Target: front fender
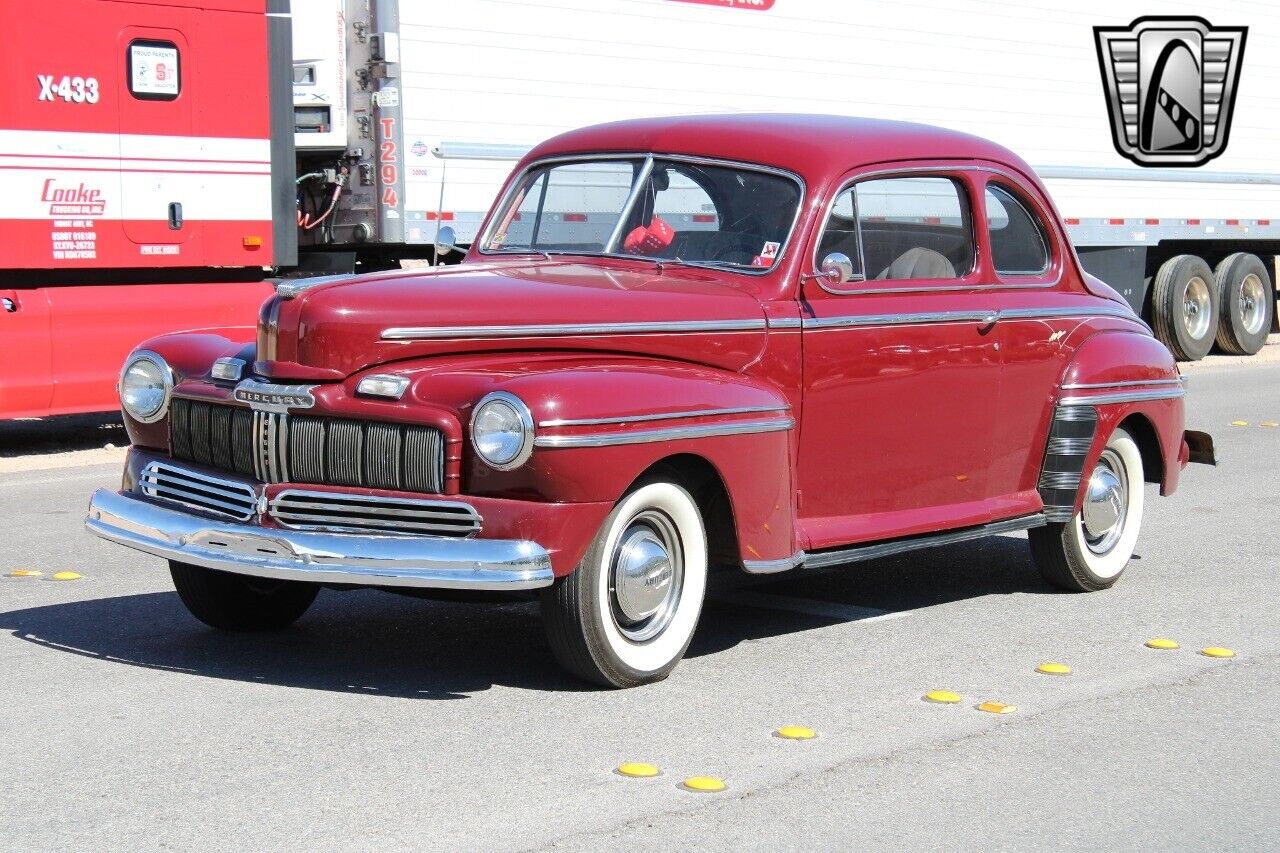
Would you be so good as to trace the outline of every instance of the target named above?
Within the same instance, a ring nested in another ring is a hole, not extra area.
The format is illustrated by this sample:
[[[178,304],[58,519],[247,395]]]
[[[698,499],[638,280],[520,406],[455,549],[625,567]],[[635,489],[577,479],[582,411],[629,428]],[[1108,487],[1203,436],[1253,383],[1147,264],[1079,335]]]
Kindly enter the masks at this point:
[[[462,493],[466,495],[580,503],[616,502],[646,469],[672,456],[696,456],[710,464],[725,485],[734,519],[742,558],[753,561],[778,560],[794,554],[791,469],[794,423],[789,405],[777,388],[733,372],[647,358],[576,356],[556,353],[514,358],[510,354],[396,366],[395,372],[410,376],[415,397],[457,409],[463,428]],[[468,423],[473,406],[487,393],[498,390],[513,393],[529,406],[535,425],[535,450],[527,463],[511,472],[491,469],[471,451]]]

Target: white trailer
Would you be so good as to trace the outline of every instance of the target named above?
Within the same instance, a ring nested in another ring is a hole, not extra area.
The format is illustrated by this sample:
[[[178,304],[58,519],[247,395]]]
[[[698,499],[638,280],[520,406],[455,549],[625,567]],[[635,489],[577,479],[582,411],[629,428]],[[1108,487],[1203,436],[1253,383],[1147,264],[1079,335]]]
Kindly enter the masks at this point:
[[[1161,4],[1162,14],[1213,14],[1213,25],[1249,26],[1228,146],[1223,155],[1196,169],[1140,168],[1122,157],[1113,145],[1093,27],[1124,26],[1153,9],[1147,4],[1093,0],[1063,5],[1034,5],[1003,0],[897,0],[478,0],[444,4],[422,0],[293,0],[297,148],[303,198],[301,242],[312,269],[336,269],[353,262],[394,263],[405,257],[431,257],[438,227],[450,225],[461,242],[469,242],[516,158],[539,141],[570,128],[625,118],[669,114],[748,111],[832,113],[916,121],[974,133],[1002,143],[1032,162],[1049,186],[1085,267],[1110,283],[1138,308],[1178,356],[1197,359],[1214,341],[1230,351],[1255,352],[1275,323],[1273,275],[1280,248],[1280,93],[1280,8],[1261,3]],[[323,224],[312,224],[334,197],[334,212]]]

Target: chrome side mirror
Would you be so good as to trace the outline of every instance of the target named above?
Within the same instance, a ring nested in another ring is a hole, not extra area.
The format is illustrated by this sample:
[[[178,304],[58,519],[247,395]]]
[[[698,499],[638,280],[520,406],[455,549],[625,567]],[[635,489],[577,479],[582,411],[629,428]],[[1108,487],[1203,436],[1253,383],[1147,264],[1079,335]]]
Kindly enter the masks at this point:
[[[446,225],[438,229],[434,245],[436,257],[438,258],[460,250],[456,242],[456,233],[452,227]]]
[[[846,254],[834,252],[827,255],[823,260],[820,268],[822,276],[834,284],[846,283],[854,279],[855,275],[852,261]]]

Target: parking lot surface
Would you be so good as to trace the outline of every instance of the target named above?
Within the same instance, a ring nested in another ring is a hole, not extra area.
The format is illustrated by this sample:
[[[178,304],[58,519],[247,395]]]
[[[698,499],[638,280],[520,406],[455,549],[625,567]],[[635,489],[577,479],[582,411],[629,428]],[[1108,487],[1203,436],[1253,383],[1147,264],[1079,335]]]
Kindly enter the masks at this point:
[[[1087,595],[1056,593],[1036,575],[1024,535],[1006,536],[815,573],[757,579],[719,577],[689,655],[666,682],[630,691],[590,690],[560,673],[551,658],[533,602],[484,605],[419,600],[371,591],[322,593],[311,611],[287,632],[221,635],[194,621],[177,600],[162,561],[96,540],[81,530],[88,494],[120,479],[117,462],[0,471],[0,847],[8,849],[597,849],[619,845],[756,849],[836,847],[1280,849],[1280,623],[1276,513],[1280,490],[1280,363],[1223,359],[1191,370],[1187,426],[1214,434],[1222,463],[1188,468],[1172,499],[1149,497],[1138,556],[1114,590]],[[692,793],[678,783],[697,774],[725,780],[720,793]],[[661,775],[626,779],[613,769],[628,761],[653,763]],[[788,741],[772,734],[781,725],[811,726],[817,738]],[[956,705],[921,701],[938,688],[961,695]],[[975,709],[985,699],[1017,706],[999,716]],[[1035,672],[1044,661],[1068,664],[1068,677]],[[1144,647],[1156,636],[1178,641],[1175,651]],[[1206,658],[1200,648],[1230,647],[1232,658]]]

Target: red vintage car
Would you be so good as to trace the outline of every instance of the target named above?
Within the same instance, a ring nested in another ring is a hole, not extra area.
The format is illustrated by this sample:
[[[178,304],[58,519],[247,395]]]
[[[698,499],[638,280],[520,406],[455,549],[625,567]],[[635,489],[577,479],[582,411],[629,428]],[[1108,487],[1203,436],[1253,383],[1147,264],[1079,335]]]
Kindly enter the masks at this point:
[[[1183,429],[1183,382],[1169,352],[1113,290],[1082,272],[1045,189],[1021,158],[985,140],[926,126],[825,116],[742,115],[634,120],[567,133],[537,147],[518,165],[463,263],[431,270],[283,282],[243,338],[188,332],[149,340],[126,361],[120,386],[132,446],[121,491],[94,494],[87,524],[96,535],[167,559],[180,597],[198,619],[223,630],[279,628],[301,616],[321,588],[538,590],[553,653],[574,674],[606,686],[631,686],[665,678],[691,643],[712,566],[763,574],[839,564],[1026,528],[1035,560],[1047,581],[1066,590],[1100,590],[1115,584],[1135,550],[1148,482],[1171,494],[1187,461],[1212,461],[1212,439]]]

